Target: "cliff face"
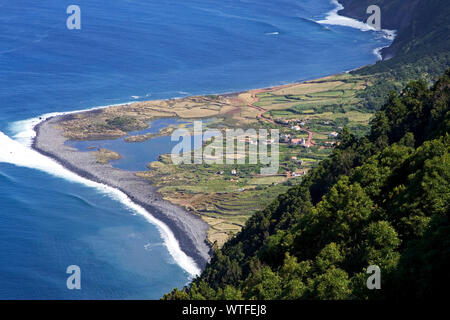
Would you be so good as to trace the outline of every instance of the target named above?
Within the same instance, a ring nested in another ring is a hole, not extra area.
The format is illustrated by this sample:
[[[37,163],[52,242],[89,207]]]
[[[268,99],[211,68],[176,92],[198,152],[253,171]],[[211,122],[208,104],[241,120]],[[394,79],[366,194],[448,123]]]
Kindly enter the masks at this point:
[[[362,21],[366,21],[369,15],[365,12],[370,5],[378,5],[381,10],[381,23],[383,29],[393,29],[397,30],[397,37],[391,47],[387,48],[383,50],[383,57],[389,57],[402,53],[407,53],[413,50],[429,50],[429,46],[448,49],[448,17],[450,13],[448,4],[446,0],[344,0],[338,0],[345,7],[339,14],[357,19]]]
[[[363,21],[367,20],[368,14],[366,14],[366,9],[371,5],[377,5],[381,8],[382,28],[385,29],[392,29],[401,30],[408,27],[412,19],[416,7],[420,0],[338,0],[345,8],[339,12],[339,14],[357,19]]]

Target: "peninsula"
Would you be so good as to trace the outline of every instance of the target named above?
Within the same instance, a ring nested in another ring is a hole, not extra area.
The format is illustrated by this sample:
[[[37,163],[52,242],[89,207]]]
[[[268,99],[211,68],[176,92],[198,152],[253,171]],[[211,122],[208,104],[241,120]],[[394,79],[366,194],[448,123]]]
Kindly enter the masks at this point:
[[[294,180],[298,180],[319,161],[330,153],[336,137],[334,133],[345,125],[364,132],[372,113],[356,108],[360,100],[356,96],[358,92],[371,85],[371,78],[342,74],[321,79],[271,88],[229,94],[191,97],[177,99],[139,102],[53,117],[42,122],[34,128],[37,134],[33,146],[35,150],[56,160],[67,168],[89,179],[121,190],[133,201],[147,209],[153,216],[166,224],[173,232],[184,252],[195,260],[202,269],[208,261],[213,243],[220,246],[233,235],[240,231],[250,216],[256,211],[261,209],[282,193],[287,191]],[[66,142],[123,139],[123,144],[139,143],[172,133],[174,128],[166,127],[155,134],[130,135],[129,133],[147,129],[152,121],[162,118],[175,118],[190,121],[197,119],[215,119],[207,125],[224,131],[227,128],[279,128],[282,137],[280,153],[281,166],[278,174],[270,176],[260,176],[257,166],[244,165],[222,166],[189,165],[174,166],[167,155],[161,154],[157,161],[149,161],[147,171],[133,171],[117,168],[109,161],[120,159],[124,156],[113,150],[92,147],[89,151],[81,151],[71,146]]]

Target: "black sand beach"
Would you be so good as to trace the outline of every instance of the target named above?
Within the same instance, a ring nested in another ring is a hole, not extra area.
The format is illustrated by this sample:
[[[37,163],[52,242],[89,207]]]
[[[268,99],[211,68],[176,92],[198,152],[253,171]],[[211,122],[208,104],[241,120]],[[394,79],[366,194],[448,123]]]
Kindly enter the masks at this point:
[[[200,268],[204,268],[210,257],[211,249],[206,241],[208,226],[201,218],[186,211],[182,208],[163,200],[157,190],[148,180],[138,177],[132,172],[115,168],[108,164],[100,164],[91,152],[81,152],[64,144],[67,139],[62,135],[60,130],[53,126],[65,116],[58,116],[43,121],[35,127],[36,135],[32,147],[39,152],[54,159],[68,169],[87,179],[121,190],[134,202],[143,207],[153,216],[167,225],[174,234],[179,243],[181,250],[195,261]]]

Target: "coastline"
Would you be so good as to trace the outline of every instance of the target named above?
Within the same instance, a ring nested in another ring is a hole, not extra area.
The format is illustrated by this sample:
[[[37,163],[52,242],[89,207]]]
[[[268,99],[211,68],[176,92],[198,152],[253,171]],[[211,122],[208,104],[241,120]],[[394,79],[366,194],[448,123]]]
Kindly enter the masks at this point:
[[[138,176],[134,172],[115,168],[109,163],[100,163],[93,152],[83,152],[64,144],[71,139],[64,136],[62,129],[56,127],[57,123],[71,118],[75,114],[88,113],[115,107],[127,106],[131,103],[110,105],[81,110],[61,113],[52,113],[36,118],[32,122],[28,120],[26,135],[14,137],[18,140],[22,140],[22,145],[27,145],[40,154],[55,161],[66,169],[83,178],[118,190],[128,197],[131,202],[141,207],[156,219],[166,225],[173,234],[182,252],[190,258],[202,271],[210,259],[212,251],[211,244],[207,241],[210,227],[200,216],[190,212],[180,205],[163,199],[157,186],[153,185],[149,180]],[[304,83],[325,81],[331,77],[347,73],[349,71],[310,80],[272,86],[260,89],[245,90],[238,92],[231,92],[219,95],[229,97],[236,97],[241,93],[247,93],[257,91],[280,90]],[[153,101],[183,100],[190,97]]]
[[[86,179],[109,186],[122,192],[134,203],[143,208],[156,219],[166,225],[173,234],[183,252],[195,262],[199,269],[203,270],[210,257],[211,249],[206,240],[206,233],[209,226],[199,217],[194,215],[175,205],[163,200],[159,194],[156,187],[144,179],[137,177],[134,173],[114,168],[109,164],[98,164],[94,155],[88,152],[81,152],[65,145],[66,138],[62,136],[61,131],[53,126],[59,120],[63,119],[66,115],[51,117],[37,124],[34,128],[36,135],[32,143],[32,149],[47,157],[51,158],[70,171]]]
[[[132,172],[118,169],[109,164],[99,164],[90,152],[81,152],[65,145],[64,141],[69,140],[63,136],[61,131],[52,125],[70,114],[88,112],[98,109],[108,108],[113,106],[102,106],[97,108],[68,112],[47,117],[32,125],[36,136],[32,139],[31,148],[43,155],[53,159],[67,169],[86,179],[114,188],[122,192],[134,203],[142,207],[158,220],[165,224],[173,233],[181,249],[187,256],[192,258],[202,271],[209,261],[212,247],[206,242],[209,226],[198,216],[190,213],[183,208],[162,199],[157,188],[148,181],[138,177]],[[336,1],[332,1],[338,4],[337,8],[329,12],[325,20],[318,21],[316,23],[340,25],[361,29],[358,25],[351,25],[347,23],[330,23],[329,18],[343,8],[341,4]],[[297,82],[278,85],[269,86],[261,90],[285,87],[305,82],[323,79],[326,76]],[[221,96],[232,95],[259,89],[244,90],[237,92],[222,93]],[[374,49],[374,54],[382,59],[380,51],[386,47]],[[338,16],[366,26],[363,22],[343,16]],[[142,101],[134,101],[126,103],[116,104],[114,106],[121,106]],[[361,66],[352,70],[341,72],[345,73],[365,67]],[[180,97],[164,100],[183,99],[187,97]],[[383,30],[388,35],[389,30]],[[391,39],[396,37],[394,32]],[[363,29],[367,31],[372,29]]]
[[[383,56],[383,51],[391,46],[395,39],[397,35],[397,30],[384,29],[378,30],[375,29],[371,26],[364,22],[359,20],[363,16],[358,16],[351,14],[348,11],[347,15],[341,15],[338,13],[342,11],[346,12],[343,4],[341,2],[344,0],[330,0],[336,7],[327,13],[325,19],[317,21],[316,22],[320,24],[329,25],[333,25],[344,26],[358,29],[365,32],[368,31],[378,31],[383,33],[383,37],[391,41],[391,43],[387,46],[382,46],[374,49],[373,54],[377,57],[379,61],[383,60],[387,58]],[[362,11],[365,13],[365,10]]]

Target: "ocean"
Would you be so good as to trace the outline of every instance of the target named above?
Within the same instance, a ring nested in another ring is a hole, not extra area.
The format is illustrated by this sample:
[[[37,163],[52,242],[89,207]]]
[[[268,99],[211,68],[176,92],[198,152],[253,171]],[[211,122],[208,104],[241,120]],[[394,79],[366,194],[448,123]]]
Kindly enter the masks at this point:
[[[0,299],[157,299],[175,287],[183,288],[199,271],[194,262],[181,251],[170,230],[116,190],[84,180],[29,148],[33,135],[32,126],[44,114],[72,111],[127,102],[239,91],[316,78],[345,71],[376,62],[380,58],[377,49],[390,45],[389,33],[373,31],[357,21],[336,17],[337,2],[326,0],[249,0],[245,1],[231,0],[69,0],[0,0]],[[81,10],[81,30],[67,30],[67,6],[77,4]],[[81,270],[81,290],[68,290],[66,268],[77,264]]]

